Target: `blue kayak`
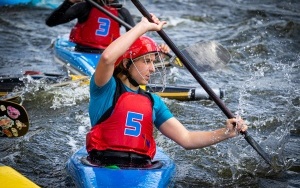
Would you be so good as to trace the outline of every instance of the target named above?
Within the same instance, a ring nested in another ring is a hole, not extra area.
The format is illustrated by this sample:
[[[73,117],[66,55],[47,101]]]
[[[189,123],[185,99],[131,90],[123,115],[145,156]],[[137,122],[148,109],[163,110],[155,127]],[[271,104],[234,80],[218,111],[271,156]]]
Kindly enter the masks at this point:
[[[61,0],[46,0],[48,1],[44,0],[31,0],[30,5],[36,7],[42,7],[47,8],[54,9],[61,5],[63,1]]]
[[[73,73],[79,75],[93,76],[91,75],[95,72],[95,68],[101,56],[101,54],[90,53],[78,52],[74,50],[75,48],[75,43],[69,41],[68,38],[57,38],[54,44],[54,50],[55,60],[64,66],[68,66],[67,68]]]
[[[0,2],[0,6],[9,5],[13,5],[26,4],[31,2],[31,0],[1,0]]]
[[[88,154],[87,153],[85,146],[84,146],[75,153],[73,155],[70,159],[67,164],[67,171],[74,181],[77,187],[84,188],[92,188],[105,187],[112,188],[117,187],[117,188],[121,187],[128,188],[132,187],[137,188],[137,187],[150,188],[164,188],[170,186],[172,183],[172,179],[175,173],[175,165],[174,161],[167,156],[162,150],[161,148],[157,148],[157,151],[153,161],[160,164],[157,168],[147,169],[136,169],[132,168],[128,169],[117,168],[101,167],[97,167],[87,164],[84,162]]]

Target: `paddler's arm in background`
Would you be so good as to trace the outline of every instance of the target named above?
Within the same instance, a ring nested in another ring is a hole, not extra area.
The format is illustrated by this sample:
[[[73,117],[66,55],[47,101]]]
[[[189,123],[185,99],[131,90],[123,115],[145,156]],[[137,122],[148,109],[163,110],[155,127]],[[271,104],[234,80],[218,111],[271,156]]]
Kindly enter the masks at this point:
[[[128,10],[129,9],[127,9],[124,7],[122,7],[122,8],[118,10],[119,16],[119,17],[131,26],[134,27],[135,25],[135,23],[132,16]],[[126,31],[128,31],[131,29],[127,28],[126,27]]]
[[[74,4],[80,2],[84,1],[82,0],[67,0],[70,2]]]
[[[111,43],[103,52],[100,59],[95,71],[94,76],[95,81],[96,85],[101,86],[105,85],[110,79],[113,75],[114,68],[114,64],[120,56],[122,56],[127,50],[136,40],[137,38],[141,36],[148,31],[157,31],[161,30],[164,24],[166,24],[166,21],[159,21],[152,13],[152,18],[154,22],[154,23],[148,21],[147,18],[143,17],[141,21],[134,27]]]
[[[86,3],[81,1],[82,0],[65,0],[58,8],[54,10],[46,20],[45,23],[50,27],[52,27],[61,24],[66,23],[79,17],[85,12],[90,12],[84,9],[88,8],[86,7]],[[75,4],[78,3],[78,5],[74,6],[73,5]]]
[[[172,117],[163,123],[159,128],[161,133],[173,140],[187,150],[192,149],[196,149],[206,147],[220,142],[229,138],[237,136],[241,131],[245,132],[248,128],[243,119],[239,118],[228,119],[225,124],[226,127],[211,131],[198,131],[200,130],[191,131],[187,130],[176,118]]]

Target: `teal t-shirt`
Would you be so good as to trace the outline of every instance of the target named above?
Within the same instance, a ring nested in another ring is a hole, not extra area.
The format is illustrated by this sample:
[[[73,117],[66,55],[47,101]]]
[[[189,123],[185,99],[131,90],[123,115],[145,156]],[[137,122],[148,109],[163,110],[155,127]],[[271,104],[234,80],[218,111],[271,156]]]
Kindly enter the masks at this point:
[[[108,108],[112,106],[113,102],[114,95],[116,88],[116,81],[114,77],[111,78],[108,82],[108,83],[101,87],[99,87],[95,84],[94,79],[94,75],[93,75],[90,82],[90,95],[89,114],[92,127],[93,126],[97,123],[100,118],[108,109]],[[154,101],[153,112],[153,116],[154,124],[159,130],[160,125],[173,116],[169,109],[162,100],[161,97],[156,94],[152,93],[151,94]],[[133,90],[132,90],[126,86],[125,85],[126,90],[130,92],[138,92]]]

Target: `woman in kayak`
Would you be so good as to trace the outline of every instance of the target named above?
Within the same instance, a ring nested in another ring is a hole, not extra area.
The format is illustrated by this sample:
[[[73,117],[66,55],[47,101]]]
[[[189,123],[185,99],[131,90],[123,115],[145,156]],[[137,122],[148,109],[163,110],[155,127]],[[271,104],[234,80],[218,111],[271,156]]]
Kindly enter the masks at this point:
[[[69,40],[76,43],[75,51],[94,53],[100,53],[114,40],[120,36],[120,24],[116,21],[112,19],[107,15],[99,10],[88,2],[82,2],[82,0],[65,0],[58,8],[54,10],[52,14],[46,19],[46,25],[50,26],[50,27],[69,22],[77,18],[77,23],[72,29],[69,38]],[[120,18],[133,27],[135,24],[131,15],[128,10],[118,3],[118,0],[96,0],[97,3],[116,16]]]
[[[181,146],[186,149],[197,149],[212,145],[227,139],[234,137],[247,130],[247,126],[242,119],[238,118],[228,119],[223,128],[212,131],[189,131],[174,117],[168,108],[159,96],[153,93],[149,93],[140,89],[138,85],[146,85],[150,79],[150,75],[155,71],[154,64],[161,58],[160,54],[168,52],[167,46],[158,47],[152,39],[144,35],[148,31],[160,31],[166,23],[165,21],[160,21],[155,15],[151,14],[154,23],[150,22],[144,17],[137,25],[110,44],[104,51],[93,75],[90,82],[90,97],[89,112],[92,128],[87,135],[86,142],[87,150],[89,154],[88,159],[91,163],[101,165],[136,166],[149,166],[156,152],[156,144],[154,139],[153,130],[154,126],[164,135],[171,139]]]

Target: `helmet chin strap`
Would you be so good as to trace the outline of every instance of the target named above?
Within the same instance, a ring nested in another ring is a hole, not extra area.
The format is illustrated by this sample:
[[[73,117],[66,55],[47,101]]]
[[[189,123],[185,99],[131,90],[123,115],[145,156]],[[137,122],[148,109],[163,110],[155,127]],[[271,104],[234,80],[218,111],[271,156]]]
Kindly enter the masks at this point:
[[[136,87],[140,85],[128,74],[127,73],[127,77],[129,81],[132,85]]]
[[[133,64],[134,64],[132,60],[131,59],[127,62],[126,66],[126,70],[125,74],[131,84],[136,87],[140,85],[133,79],[129,73],[129,67]]]

